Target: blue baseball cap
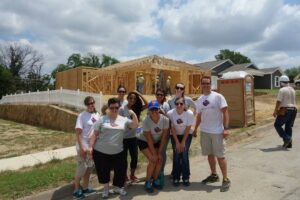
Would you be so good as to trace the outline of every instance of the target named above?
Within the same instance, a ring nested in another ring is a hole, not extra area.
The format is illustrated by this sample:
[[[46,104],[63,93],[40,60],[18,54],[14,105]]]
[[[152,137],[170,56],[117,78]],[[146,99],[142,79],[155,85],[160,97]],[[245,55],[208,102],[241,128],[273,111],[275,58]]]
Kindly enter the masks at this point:
[[[148,103],[148,108],[149,110],[157,108],[155,109],[158,109],[160,108],[159,102],[158,104],[158,101],[154,100],[152,101],[150,101],[149,105]]]

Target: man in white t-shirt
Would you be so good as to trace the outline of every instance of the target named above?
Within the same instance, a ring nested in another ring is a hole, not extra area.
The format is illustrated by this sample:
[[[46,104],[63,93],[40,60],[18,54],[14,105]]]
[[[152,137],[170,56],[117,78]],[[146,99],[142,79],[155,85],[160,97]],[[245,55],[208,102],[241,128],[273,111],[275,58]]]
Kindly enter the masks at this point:
[[[211,171],[211,175],[202,181],[203,184],[211,183],[219,181],[219,178],[216,172],[216,160],[217,160],[221,170],[223,176],[223,180],[220,192],[224,192],[228,190],[230,186],[230,181],[227,176],[227,162],[225,158],[225,139],[229,134],[228,129],[229,121],[228,106],[226,101],[224,97],[220,94],[211,90],[211,77],[203,77],[201,80],[201,84],[203,93],[196,102],[197,114],[196,123],[193,135],[194,134],[195,138],[197,135],[197,129],[200,123],[201,136],[200,140],[202,152],[202,155],[208,156],[208,160]]]
[[[278,94],[274,112],[273,115],[276,119],[274,125],[275,128],[280,137],[283,139],[283,148],[292,148],[292,128],[297,114],[296,101],[296,97],[295,90],[291,87],[289,85],[289,79],[286,75],[282,75],[279,79],[281,89],[280,89]],[[286,126],[283,130],[282,126],[284,125]]]

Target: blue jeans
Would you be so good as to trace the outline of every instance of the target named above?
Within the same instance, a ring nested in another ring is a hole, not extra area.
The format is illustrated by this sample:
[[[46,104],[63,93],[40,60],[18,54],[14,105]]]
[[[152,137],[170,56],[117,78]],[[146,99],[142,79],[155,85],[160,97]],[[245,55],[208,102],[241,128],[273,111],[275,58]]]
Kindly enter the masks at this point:
[[[276,120],[275,121],[274,126],[276,130],[279,135],[284,141],[288,141],[292,139],[292,128],[297,114],[297,110],[296,109],[294,110],[287,110],[287,112],[285,115],[281,116],[277,116]],[[283,129],[282,125],[285,125],[285,128]]]
[[[178,153],[176,149],[176,143],[173,137],[171,137],[171,139],[173,150],[173,180],[180,180],[181,174],[183,180],[188,180],[190,176],[189,154],[189,150],[192,139],[192,133],[191,135],[190,133],[185,142],[185,149],[182,153]],[[183,135],[177,135],[179,142],[181,142],[183,138]]]

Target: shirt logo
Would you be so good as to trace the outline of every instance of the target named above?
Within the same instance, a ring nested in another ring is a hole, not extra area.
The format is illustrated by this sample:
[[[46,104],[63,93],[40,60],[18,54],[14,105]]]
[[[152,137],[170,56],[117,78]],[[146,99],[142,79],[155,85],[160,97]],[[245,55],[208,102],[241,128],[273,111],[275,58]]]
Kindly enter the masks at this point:
[[[161,129],[158,127],[157,127],[153,130],[157,133],[161,132]]]
[[[119,125],[114,122],[112,122],[109,124],[113,127],[117,127]]]
[[[210,102],[206,99],[203,103],[204,106],[207,106]]]
[[[176,120],[177,124],[182,124],[183,123],[182,119],[178,119]]]

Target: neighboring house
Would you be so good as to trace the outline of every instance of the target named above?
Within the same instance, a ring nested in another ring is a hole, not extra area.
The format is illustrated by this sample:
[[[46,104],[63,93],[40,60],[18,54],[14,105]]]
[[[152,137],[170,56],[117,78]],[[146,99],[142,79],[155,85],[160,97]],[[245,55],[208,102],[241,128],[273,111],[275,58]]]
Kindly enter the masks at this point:
[[[254,85],[255,89],[268,89],[279,88],[279,78],[283,73],[279,67],[271,68],[259,69],[256,65],[252,63],[239,64],[235,64],[229,59],[225,59],[227,60],[213,61],[195,64],[194,65],[204,70],[211,70],[212,72],[212,85],[213,89],[217,89],[217,79],[221,77],[224,73],[238,71],[244,71],[250,74],[254,77]]]
[[[215,61],[211,61],[202,63],[194,64],[196,66],[202,69],[203,70],[209,70],[211,71],[212,85],[212,89],[217,89],[217,81],[218,77],[220,77],[219,73],[225,70],[234,65],[234,64],[230,59],[226,59],[226,60]]]
[[[236,71],[244,71],[253,76],[254,76],[254,78],[257,76],[262,77],[260,76],[264,76],[264,73],[257,67],[252,63],[245,63],[243,64],[238,64],[234,65],[219,73],[219,76],[224,74],[224,73]]]
[[[280,88],[279,79],[280,76],[284,74],[280,68],[281,67],[275,67],[271,68],[266,68],[260,69],[264,74],[264,76],[262,77],[256,77],[254,83],[255,89],[271,89]]]

